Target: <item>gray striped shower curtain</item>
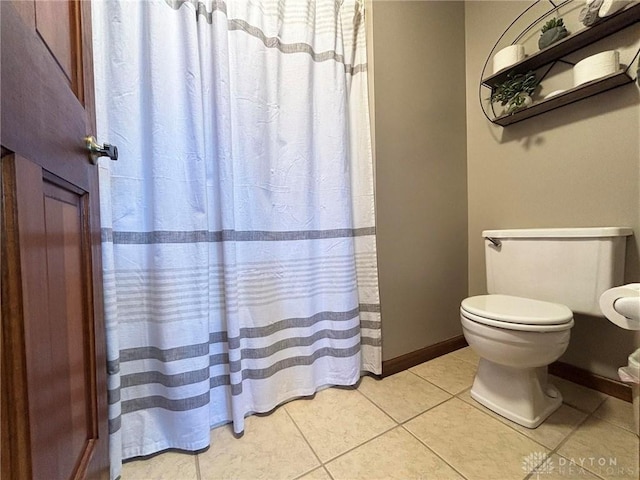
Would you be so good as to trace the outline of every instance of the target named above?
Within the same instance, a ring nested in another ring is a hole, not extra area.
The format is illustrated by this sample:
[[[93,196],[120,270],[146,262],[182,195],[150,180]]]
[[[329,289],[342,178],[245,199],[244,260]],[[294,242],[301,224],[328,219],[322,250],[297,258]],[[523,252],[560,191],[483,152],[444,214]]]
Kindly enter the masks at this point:
[[[235,432],[243,431],[245,415],[268,411],[293,397],[310,395],[325,385],[353,385],[365,371],[381,374],[381,332],[376,256],[372,157],[370,135],[363,0],[208,0],[105,1],[95,2],[93,18],[98,137],[119,146],[120,160],[100,163],[103,258],[109,381],[109,414],[113,478],[120,474],[121,460],[173,448],[195,451],[209,446],[211,427],[232,421]]]

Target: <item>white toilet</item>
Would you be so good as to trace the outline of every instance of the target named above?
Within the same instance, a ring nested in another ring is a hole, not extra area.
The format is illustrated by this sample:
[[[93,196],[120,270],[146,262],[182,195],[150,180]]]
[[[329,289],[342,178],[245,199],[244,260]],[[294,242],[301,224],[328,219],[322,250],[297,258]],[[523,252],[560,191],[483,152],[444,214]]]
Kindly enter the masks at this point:
[[[574,324],[573,312],[601,316],[599,297],[604,291],[623,282],[626,237],[632,234],[632,229],[620,227],[594,228],[532,229],[484,231],[488,294],[464,299],[460,308],[463,333],[469,345],[481,357],[471,393],[474,399],[495,412],[525,427],[535,428],[561,405],[563,399],[557,389],[547,383],[547,366],[559,358],[568,346],[571,328]]]

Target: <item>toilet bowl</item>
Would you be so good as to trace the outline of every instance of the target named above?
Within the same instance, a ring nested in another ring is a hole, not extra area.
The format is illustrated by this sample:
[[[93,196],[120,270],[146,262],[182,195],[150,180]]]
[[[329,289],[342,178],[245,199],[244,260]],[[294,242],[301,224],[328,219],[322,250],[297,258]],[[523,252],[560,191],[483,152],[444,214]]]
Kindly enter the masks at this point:
[[[525,427],[536,428],[562,404],[561,393],[547,382],[547,366],[558,359],[568,347],[574,312],[589,315],[600,315],[599,294],[623,281],[626,236],[632,235],[632,230],[624,227],[574,228],[490,230],[482,232],[485,241],[485,253],[488,294],[468,298],[462,301],[460,310],[463,333],[469,345],[481,357],[471,391],[472,398],[497,413]]]
[[[460,311],[463,333],[470,346],[481,358],[471,391],[472,398],[493,411],[525,427],[535,428],[561,405],[562,398],[558,390],[547,382],[547,366],[561,356],[569,345],[570,330],[574,323],[572,312],[564,305],[519,297],[497,294],[469,297],[462,302]]]

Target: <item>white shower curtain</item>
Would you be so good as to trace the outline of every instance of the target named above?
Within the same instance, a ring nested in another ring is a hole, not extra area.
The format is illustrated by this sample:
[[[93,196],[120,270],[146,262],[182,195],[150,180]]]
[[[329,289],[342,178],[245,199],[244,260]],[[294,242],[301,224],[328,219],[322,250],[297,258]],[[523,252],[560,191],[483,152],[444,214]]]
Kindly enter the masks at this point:
[[[354,385],[363,371],[381,374],[381,335],[375,240],[374,205],[368,103],[363,0],[161,0],[94,2],[94,55],[99,138],[119,146],[118,162],[100,161],[108,359],[112,477],[119,475],[121,460],[172,448],[195,451],[209,446],[209,428],[232,421],[236,433],[244,429],[244,417],[254,412],[264,412],[293,397],[312,394],[324,385]]]

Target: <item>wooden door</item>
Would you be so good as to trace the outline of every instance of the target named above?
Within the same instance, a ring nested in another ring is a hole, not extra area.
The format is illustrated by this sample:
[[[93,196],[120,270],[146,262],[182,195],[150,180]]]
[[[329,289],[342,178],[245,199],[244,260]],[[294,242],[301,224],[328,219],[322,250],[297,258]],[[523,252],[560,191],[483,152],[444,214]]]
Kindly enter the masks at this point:
[[[31,479],[108,478],[108,447],[106,369],[104,338],[97,167],[89,161],[83,138],[95,132],[91,38],[89,1],[20,0],[11,2],[2,0],[0,4],[1,26],[1,89],[2,103],[0,141],[2,148],[0,188],[2,216],[0,244],[1,256],[1,403],[2,479]]]

